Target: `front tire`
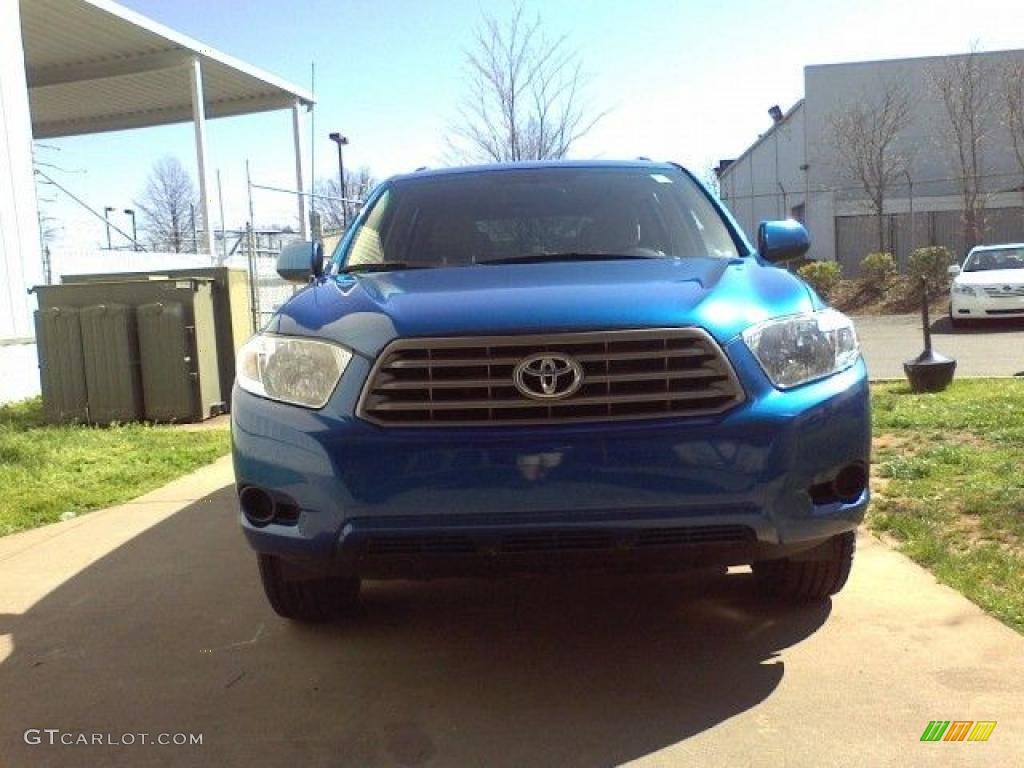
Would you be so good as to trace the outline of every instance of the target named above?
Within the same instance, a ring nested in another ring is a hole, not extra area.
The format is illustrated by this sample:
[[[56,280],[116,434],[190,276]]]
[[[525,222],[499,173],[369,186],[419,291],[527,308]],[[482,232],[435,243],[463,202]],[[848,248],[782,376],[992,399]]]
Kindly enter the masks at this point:
[[[817,559],[796,560],[786,559],[758,562],[753,564],[754,575],[769,594],[785,600],[797,602],[814,602],[824,600],[840,591],[846,583],[851,569],[856,543],[855,532],[848,532],[830,538],[813,553]]]
[[[278,558],[270,555],[258,554],[257,559],[260,576],[266,596],[275,612],[282,617],[301,622],[312,623],[322,623],[335,618],[354,608],[358,601],[361,584],[359,577],[329,577],[293,579],[288,579],[287,566]]]

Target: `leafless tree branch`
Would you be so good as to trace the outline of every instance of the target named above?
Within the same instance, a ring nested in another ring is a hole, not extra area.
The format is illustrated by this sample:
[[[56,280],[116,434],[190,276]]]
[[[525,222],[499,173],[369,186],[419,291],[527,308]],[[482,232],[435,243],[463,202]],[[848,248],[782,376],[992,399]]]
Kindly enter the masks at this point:
[[[985,228],[985,194],[981,183],[985,173],[983,150],[992,128],[994,94],[992,73],[980,55],[975,45],[967,55],[947,58],[931,71],[932,82],[943,106],[946,118],[944,126],[946,143],[952,164],[959,178],[964,224],[964,234],[970,246],[982,241]]]
[[[326,197],[316,199],[316,207],[321,217],[322,225],[325,229],[340,230],[343,226],[344,218],[341,198],[351,201],[364,200],[377,182],[369,168],[363,165],[357,171],[345,171],[345,189],[341,191],[338,179],[321,180],[316,185],[315,192]],[[348,219],[351,220],[359,204],[348,202]]]
[[[192,242],[191,221],[198,199],[193,181],[178,159],[172,156],[166,156],[154,163],[141,198],[134,200],[134,205],[141,215],[141,228],[156,246],[180,253],[196,246]]]
[[[910,159],[898,144],[899,135],[911,125],[913,113],[913,102],[909,92],[902,82],[895,80],[883,85],[873,97],[865,96],[853,106],[830,117],[833,141],[838,165],[845,176],[861,186],[877,219],[878,250],[887,251],[884,206],[888,191],[910,167]]]
[[[1020,172],[1024,177],[1024,61],[1018,61],[1009,64],[1003,71],[1002,84],[1004,123],[1010,135],[1012,145]],[[1020,189],[1024,196],[1024,183]]]
[[[457,120],[450,126],[449,147],[456,159],[496,162],[564,158],[577,140],[589,132],[606,113],[592,114],[583,101],[582,93],[586,80],[578,54],[572,49],[566,36],[551,39],[544,35],[540,16],[528,20],[521,5],[517,5],[505,22],[486,15],[477,31],[472,48],[466,52],[467,83],[465,92],[459,104]]]

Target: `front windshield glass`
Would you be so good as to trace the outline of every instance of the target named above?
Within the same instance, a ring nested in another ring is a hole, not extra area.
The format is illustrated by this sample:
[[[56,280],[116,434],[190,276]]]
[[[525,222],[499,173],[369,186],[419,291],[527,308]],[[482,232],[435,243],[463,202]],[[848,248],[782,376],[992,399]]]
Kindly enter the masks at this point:
[[[1005,248],[974,252],[969,258],[964,268],[964,272],[977,272],[1010,269],[1024,269],[1024,248]]]
[[[676,169],[574,167],[486,171],[398,180],[379,196],[359,225],[346,252],[338,255],[345,269],[361,269],[379,265],[386,268],[425,268],[522,261],[630,257],[639,258],[738,257],[740,252],[723,219],[692,180]]]

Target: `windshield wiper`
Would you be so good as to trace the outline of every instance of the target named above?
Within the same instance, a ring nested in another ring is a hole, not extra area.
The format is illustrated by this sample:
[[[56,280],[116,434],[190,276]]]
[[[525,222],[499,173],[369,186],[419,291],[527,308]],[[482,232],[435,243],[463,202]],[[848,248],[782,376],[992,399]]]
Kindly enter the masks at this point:
[[[424,269],[429,267],[418,265],[412,265],[404,262],[394,261],[386,261],[384,262],[355,264],[344,267],[340,271],[341,274],[345,274],[367,272],[391,271],[417,269]]]
[[[555,262],[566,261],[631,260],[665,258],[661,255],[653,255],[587,252],[558,252],[554,253],[532,253],[475,262],[480,265]]]

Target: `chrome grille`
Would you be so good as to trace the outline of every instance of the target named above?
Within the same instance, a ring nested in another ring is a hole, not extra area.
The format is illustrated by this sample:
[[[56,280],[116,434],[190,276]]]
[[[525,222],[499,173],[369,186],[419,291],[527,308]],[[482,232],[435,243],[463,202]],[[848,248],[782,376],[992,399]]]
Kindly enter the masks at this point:
[[[990,286],[985,286],[984,289],[987,295],[994,298],[1005,298],[1024,297],[1024,284],[1018,285]]]
[[[701,328],[592,332],[519,336],[402,339],[392,342],[379,356],[362,394],[356,413],[363,419],[384,426],[531,424],[644,419],[717,414],[741,402],[745,396],[732,368],[715,341]],[[514,368],[527,357],[548,351],[571,357],[583,367],[584,379],[581,388],[566,399],[538,401],[521,394],[514,384]]]

